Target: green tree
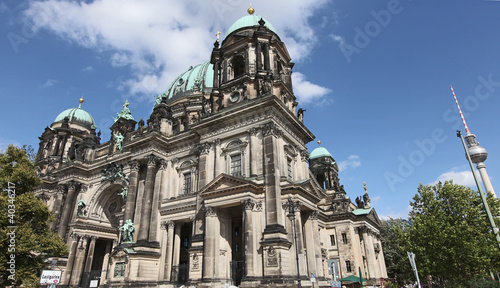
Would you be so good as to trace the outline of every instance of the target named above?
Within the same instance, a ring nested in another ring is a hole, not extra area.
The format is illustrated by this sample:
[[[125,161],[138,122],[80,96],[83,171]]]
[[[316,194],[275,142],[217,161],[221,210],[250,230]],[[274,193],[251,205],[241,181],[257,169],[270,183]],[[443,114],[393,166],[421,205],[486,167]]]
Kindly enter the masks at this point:
[[[443,184],[440,182],[433,186],[420,184],[418,192],[410,203],[413,209],[409,214],[409,226],[400,239],[400,243],[406,251],[411,251],[415,253],[417,266],[421,279],[425,281],[428,275],[432,275],[435,281],[446,282],[452,284],[456,287],[467,287],[472,280],[484,276],[488,276],[490,272],[498,271],[500,267],[500,253],[494,236],[492,232],[482,203],[479,194],[470,188],[447,182]],[[487,199],[492,213],[497,221],[500,208],[499,201],[490,194]]]
[[[0,251],[0,286],[5,287],[11,285],[18,287],[22,284],[26,287],[36,287],[41,270],[46,265],[44,261],[49,256],[57,257],[67,254],[65,242],[55,233],[50,230],[48,222],[53,221],[54,217],[44,203],[33,195],[32,189],[41,183],[40,179],[36,176],[32,150],[26,147],[18,148],[10,145],[5,152],[0,153],[0,183],[2,190],[0,197]],[[13,226],[17,228],[9,228]]]
[[[384,255],[388,276],[391,280],[398,284],[396,288],[408,283],[414,282],[414,277],[412,272],[410,263],[409,263],[406,251],[404,251],[404,236],[408,227],[408,222],[406,219],[398,218],[397,219],[389,218],[390,219],[381,221],[382,223],[380,232],[382,245],[384,250]]]

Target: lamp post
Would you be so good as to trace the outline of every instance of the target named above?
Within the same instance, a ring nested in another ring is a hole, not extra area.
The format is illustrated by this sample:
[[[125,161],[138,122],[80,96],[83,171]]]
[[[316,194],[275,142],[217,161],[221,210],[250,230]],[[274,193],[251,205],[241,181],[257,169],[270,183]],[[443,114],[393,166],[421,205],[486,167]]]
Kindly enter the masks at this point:
[[[291,196],[288,196],[288,204],[289,212],[287,216],[291,221],[292,223],[292,229],[294,234],[294,238],[296,254],[297,275],[298,287],[301,288],[301,280],[300,275],[298,250],[297,235],[295,225],[295,211],[294,204],[296,204],[292,201]]]

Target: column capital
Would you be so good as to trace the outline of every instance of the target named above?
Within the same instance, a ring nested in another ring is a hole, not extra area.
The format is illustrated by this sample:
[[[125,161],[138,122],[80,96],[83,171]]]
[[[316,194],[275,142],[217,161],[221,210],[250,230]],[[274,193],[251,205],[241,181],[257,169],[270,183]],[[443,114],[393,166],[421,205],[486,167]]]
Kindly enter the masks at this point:
[[[73,190],[76,188],[77,182],[72,180],[67,183],[68,189],[69,191],[70,189]]]
[[[146,157],[147,161],[147,165],[149,167],[147,168],[152,167],[156,166],[157,160],[155,155],[152,154]]]
[[[318,218],[319,212],[318,210],[314,210],[312,211],[311,211],[309,215],[309,219],[313,220],[317,220]]]
[[[274,122],[268,122],[262,126],[262,132],[264,137],[271,135],[272,136],[278,137],[282,137],[283,135],[283,133]]]
[[[256,204],[254,200],[250,199],[245,199],[247,200],[242,200],[241,203],[243,206],[245,210],[253,210],[253,209],[255,205]]]
[[[214,208],[215,207],[205,206],[204,208],[205,216],[208,217],[216,217],[218,213],[218,209]]]
[[[168,161],[164,159],[160,159],[160,165],[159,169],[162,170],[163,170],[167,169],[168,165]]]
[[[136,160],[132,160],[128,162],[128,164],[130,168],[131,171],[138,171],[139,169],[139,162]]]

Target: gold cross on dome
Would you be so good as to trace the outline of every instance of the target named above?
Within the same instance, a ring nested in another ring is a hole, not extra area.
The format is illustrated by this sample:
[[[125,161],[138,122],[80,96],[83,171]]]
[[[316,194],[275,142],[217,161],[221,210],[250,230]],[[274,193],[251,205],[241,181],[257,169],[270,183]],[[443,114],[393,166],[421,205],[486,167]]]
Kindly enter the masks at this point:
[[[128,100],[126,100],[123,106],[124,109],[128,108],[126,107],[130,105],[129,104]]]
[[[218,32],[214,35],[217,36],[217,42],[219,42],[219,35],[222,33],[220,31],[216,31]]]

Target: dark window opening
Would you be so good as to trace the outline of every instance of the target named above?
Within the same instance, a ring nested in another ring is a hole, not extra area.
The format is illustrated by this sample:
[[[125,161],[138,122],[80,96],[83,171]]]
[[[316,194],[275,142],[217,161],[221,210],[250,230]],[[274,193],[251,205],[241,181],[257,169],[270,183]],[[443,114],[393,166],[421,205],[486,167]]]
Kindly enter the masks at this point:
[[[237,57],[236,55],[233,61],[234,74],[234,78],[238,77],[244,74],[245,62],[243,56],[239,55]]]
[[[343,244],[347,244],[348,243],[347,234],[346,233],[342,233],[342,238]]]
[[[189,194],[191,191],[191,173],[188,173],[184,174],[184,185],[183,190],[184,194]]]
[[[346,271],[348,272],[352,272],[351,263],[349,260],[347,261],[346,262]]]
[[[331,246],[335,246],[336,244],[335,239],[335,235],[330,235],[330,240]]]
[[[241,154],[239,154],[231,156],[231,175],[237,177],[241,177]]]

